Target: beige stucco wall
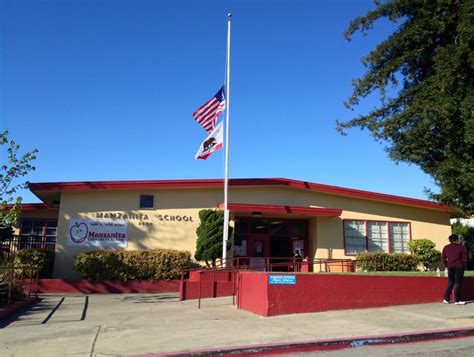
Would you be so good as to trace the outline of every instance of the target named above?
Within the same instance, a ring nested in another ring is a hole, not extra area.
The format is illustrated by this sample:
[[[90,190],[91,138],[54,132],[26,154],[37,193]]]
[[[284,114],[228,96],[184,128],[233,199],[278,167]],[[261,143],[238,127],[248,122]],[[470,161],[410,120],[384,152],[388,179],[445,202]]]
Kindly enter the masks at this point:
[[[309,229],[310,251],[315,258],[331,258],[335,259],[348,258],[344,253],[343,230],[343,219],[350,219],[373,220],[395,222],[409,222],[411,226],[411,239],[430,239],[436,244],[436,248],[440,250],[447,242],[447,238],[451,232],[448,212],[431,210],[417,207],[413,207],[341,196],[333,195],[306,190],[299,190],[283,188],[268,188],[244,188],[235,190],[231,202],[277,204],[300,206],[309,206],[331,208],[339,208],[343,210],[341,217],[317,217],[309,220]]]
[[[74,258],[85,249],[68,247],[66,238],[70,219],[79,218],[95,219],[98,213],[127,213],[147,215],[147,220],[130,219],[128,225],[128,249],[172,248],[194,252],[196,239],[195,231],[199,223],[198,212],[204,208],[213,208],[223,201],[223,193],[221,189],[158,189],[154,190],[117,190],[67,191],[62,193],[59,216],[54,277],[77,278],[77,274],[72,270]],[[344,254],[343,231],[343,219],[355,219],[411,222],[412,239],[427,238],[435,242],[438,249],[444,245],[450,232],[449,215],[443,212],[319,193],[307,190],[299,190],[277,187],[245,187],[243,188],[231,188],[229,195],[229,202],[322,207],[343,209],[342,217],[290,217],[309,219],[309,256],[317,258],[347,258]],[[155,209],[139,210],[139,198],[141,194],[155,195]],[[192,217],[192,222],[163,221],[158,218],[166,214]]]
[[[193,189],[191,190],[131,190],[115,191],[105,190],[66,192],[62,192],[59,217],[54,276],[64,278],[78,278],[78,274],[72,270],[75,257],[83,251],[94,250],[67,246],[67,237],[70,219],[81,218],[96,219],[98,214],[122,213],[147,216],[147,219],[128,219],[128,250],[135,250],[161,248],[171,248],[181,250],[187,250],[194,254],[196,241],[196,229],[199,223],[198,211],[204,208],[215,207],[222,201],[222,190],[203,190]],[[140,195],[154,195],[154,209],[139,209],[139,201]],[[164,215],[186,217],[189,221],[178,221],[164,220]]]

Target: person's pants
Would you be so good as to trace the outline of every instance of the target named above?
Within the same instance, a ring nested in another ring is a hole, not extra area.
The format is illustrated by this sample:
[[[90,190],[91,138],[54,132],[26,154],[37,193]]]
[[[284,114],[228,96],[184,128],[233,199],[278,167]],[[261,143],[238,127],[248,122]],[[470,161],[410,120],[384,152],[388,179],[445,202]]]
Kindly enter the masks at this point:
[[[450,297],[454,285],[454,292],[455,302],[461,301],[461,289],[463,280],[464,272],[464,267],[455,267],[451,268],[448,268],[448,284],[444,296],[445,301],[450,301]]]

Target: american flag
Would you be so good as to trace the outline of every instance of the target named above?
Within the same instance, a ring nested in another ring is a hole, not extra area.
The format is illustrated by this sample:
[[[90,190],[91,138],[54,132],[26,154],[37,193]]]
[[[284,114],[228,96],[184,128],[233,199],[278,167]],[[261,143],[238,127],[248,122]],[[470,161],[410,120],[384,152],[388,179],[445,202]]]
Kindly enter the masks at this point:
[[[221,112],[225,110],[225,95],[224,86],[222,86],[216,94],[212,98],[199,108],[193,113],[193,117],[207,132],[211,132],[214,128],[217,119]]]

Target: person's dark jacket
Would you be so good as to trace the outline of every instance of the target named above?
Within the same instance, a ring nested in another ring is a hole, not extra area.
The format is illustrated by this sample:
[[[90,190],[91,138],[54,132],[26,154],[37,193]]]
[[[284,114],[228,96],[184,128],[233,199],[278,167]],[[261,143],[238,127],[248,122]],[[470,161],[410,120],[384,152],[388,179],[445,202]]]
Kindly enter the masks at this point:
[[[452,268],[456,267],[460,268],[464,268],[464,263],[469,259],[467,253],[465,249],[461,244],[457,243],[450,243],[443,248],[442,255],[442,261],[446,268]]]

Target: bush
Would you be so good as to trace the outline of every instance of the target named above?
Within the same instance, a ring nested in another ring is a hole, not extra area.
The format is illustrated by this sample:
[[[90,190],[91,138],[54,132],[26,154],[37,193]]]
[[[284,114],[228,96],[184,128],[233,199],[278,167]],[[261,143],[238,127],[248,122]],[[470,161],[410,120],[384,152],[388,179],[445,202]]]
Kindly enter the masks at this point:
[[[156,249],[147,251],[132,251],[114,250],[86,252],[77,256],[75,260],[75,270],[79,272],[83,278],[95,281],[112,280],[119,280],[123,281],[134,280],[168,280],[180,278],[182,269],[188,269],[192,265],[190,252],[167,249]]]
[[[8,291],[9,279],[9,275],[4,272],[0,272],[0,307],[7,305],[8,301]],[[13,283],[11,294],[12,293],[11,299],[14,302],[23,300],[25,296],[22,285],[18,280]]]
[[[15,256],[14,260],[14,264],[16,269],[24,269],[26,273],[32,272],[33,273],[40,272],[40,276],[43,277],[47,276],[51,274],[54,262],[55,252],[47,250],[34,248],[26,248],[18,251]]]
[[[391,254],[385,253],[361,253],[357,255],[356,261],[356,265],[358,270],[372,271],[417,271],[418,261],[414,256],[401,253],[395,253]]]
[[[413,240],[409,242],[409,249],[413,256],[416,257],[419,263],[422,264],[425,270],[429,270],[430,266],[433,264],[440,262],[441,258],[441,252],[435,249],[435,243],[430,240],[426,239],[419,239],[417,240]]]

